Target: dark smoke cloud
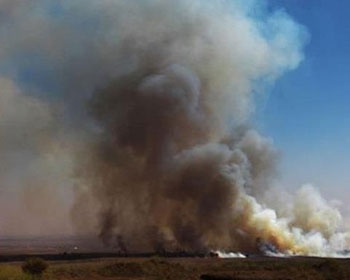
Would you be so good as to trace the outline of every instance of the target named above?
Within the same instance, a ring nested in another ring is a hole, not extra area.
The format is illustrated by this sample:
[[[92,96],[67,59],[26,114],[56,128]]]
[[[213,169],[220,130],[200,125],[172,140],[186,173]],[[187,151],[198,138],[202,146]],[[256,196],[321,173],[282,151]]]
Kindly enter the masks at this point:
[[[29,205],[34,193],[49,202],[47,187],[65,192],[65,197],[75,196],[70,215],[77,232],[99,235],[105,244],[118,247],[124,253],[130,250],[185,250],[199,252],[210,250],[258,251],[257,239],[272,245],[284,253],[331,255],[349,241],[349,233],[340,233],[341,217],[338,211],[327,204],[312,187],[304,187],[296,197],[278,206],[276,211],[266,206],[278,156],[270,140],[263,137],[251,127],[249,119],[254,112],[254,92],[261,91],[286,71],[297,67],[302,59],[302,49],[306,36],[305,30],[281,10],[270,14],[259,1],[159,1],[155,0],[135,1],[27,1],[0,1],[0,14],[4,14],[0,28],[0,71],[4,81],[19,90],[13,90],[16,99],[0,115],[1,124],[18,123],[19,128],[13,129],[6,125],[0,125],[0,133],[5,141],[0,150],[12,159],[19,154],[35,165],[22,180],[16,181],[23,196],[22,204]],[[54,209],[64,212],[71,199],[66,203],[50,202]],[[318,198],[317,208],[309,207],[306,198]],[[15,177],[22,172],[20,164],[10,167]],[[1,182],[8,182],[12,179],[2,171]],[[16,133],[23,127],[26,137],[24,141]],[[18,113],[13,108],[22,106]],[[28,207],[39,213],[35,207]]]
[[[115,242],[116,237],[121,235],[138,246],[154,249],[175,243],[176,248],[198,251],[213,248],[253,249],[258,232],[252,233],[243,243],[237,240],[237,231],[245,221],[238,206],[239,194],[254,193],[267,182],[273,169],[275,155],[268,142],[253,131],[244,129],[242,125],[251,111],[251,92],[253,85],[251,80],[279,74],[281,65],[273,61],[266,61],[279,46],[261,36],[253,21],[243,14],[233,15],[223,12],[221,5],[210,6],[215,11],[209,11],[209,6],[191,7],[186,1],[175,7],[169,3],[162,4],[150,2],[142,10],[132,5],[128,6],[137,16],[137,21],[122,18],[126,30],[120,42],[124,61],[135,61],[128,72],[114,78],[109,85],[94,93],[89,103],[91,114],[100,130],[94,149],[93,159],[83,176],[91,186],[92,191],[100,206],[100,235],[107,244]],[[283,63],[283,68],[293,67],[300,58]],[[215,15],[220,15],[225,19],[219,20]],[[297,47],[291,52],[299,52]],[[241,23],[239,30],[234,28]]]

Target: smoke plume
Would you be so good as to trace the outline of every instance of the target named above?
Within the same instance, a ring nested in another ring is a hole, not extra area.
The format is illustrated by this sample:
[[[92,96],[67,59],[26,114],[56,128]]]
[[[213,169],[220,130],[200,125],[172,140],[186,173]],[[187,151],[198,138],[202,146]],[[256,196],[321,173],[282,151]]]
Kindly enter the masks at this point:
[[[26,128],[26,150],[38,151],[27,158],[40,161],[32,177],[55,189],[68,189],[75,194],[70,216],[77,231],[97,234],[106,245],[119,247],[120,251],[135,250],[184,250],[192,252],[205,252],[209,250],[229,250],[239,252],[257,252],[261,247],[258,240],[262,240],[284,254],[327,255],[349,248],[350,234],[341,231],[342,218],[338,210],[328,204],[312,186],[305,186],[282,207],[270,208],[265,197],[272,192],[278,156],[271,139],[262,136],[252,127],[250,120],[254,110],[254,99],[286,71],[296,68],[303,58],[302,49],[307,36],[304,28],[296,23],[283,11],[268,12],[268,6],[256,1],[206,1],[202,0],[86,1],[17,1],[0,1],[0,15],[4,15],[0,29],[0,69],[8,84],[24,89],[11,98],[17,98],[5,113],[0,114],[1,123],[10,124],[19,119],[18,123]],[[20,130],[0,125],[0,135],[5,135],[5,144],[0,147],[0,151],[9,151],[12,145],[22,154],[20,136],[16,135]],[[50,167],[55,171],[60,165],[61,172],[52,172],[45,179],[45,170]],[[47,157],[55,158],[53,166],[45,164]],[[0,101],[6,94],[6,86],[1,88]],[[24,110],[13,111],[23,106]],[[26,182],[21,182],[27,190]]]

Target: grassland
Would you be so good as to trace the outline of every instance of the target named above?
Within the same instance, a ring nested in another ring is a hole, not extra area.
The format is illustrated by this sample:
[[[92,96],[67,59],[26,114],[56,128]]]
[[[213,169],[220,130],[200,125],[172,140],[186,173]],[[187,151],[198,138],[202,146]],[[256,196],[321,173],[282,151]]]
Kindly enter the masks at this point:
[[[55,262],[49,262],[49,267],[42,276],[41,279],[54,280],[71,280],[75,279],[94,280],[111,279],[127,280],[138,279],[161,280],[165,279],[174,280],[184,279],[223,280],[289,280],[295,279],[312,280],[350,280],[350,260],[334,259],[304,258],[262,258],[240,259],[196,258],[185,258],[169,259],[154,257],[152,258],[123,258],[91,260],[87,261]],[[23,273],[21,269],[21,262],[6,264],[0,264],[0,280],[28,280],[37,279]]]

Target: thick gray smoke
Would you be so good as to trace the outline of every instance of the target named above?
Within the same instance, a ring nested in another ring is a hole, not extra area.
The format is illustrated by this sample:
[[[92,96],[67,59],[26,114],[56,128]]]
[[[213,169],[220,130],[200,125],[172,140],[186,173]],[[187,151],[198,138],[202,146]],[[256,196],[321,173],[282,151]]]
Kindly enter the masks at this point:
[[[26,151],[39,151],[27,157],[40,159],[36,171],[29,174],[39,179],[48,167],[47,161],[41,159],[59,152],[57,163],[61,171],[52,173],[45,184],[61,181],[70,190],[74,187],[75,199],[71,212],[75,228],[82,232],[88,231],[99,235],[105,244],[119,247],[120,251],[135,250],[183,250],[199,252],[211,249],[218,250],[251,251],[258,250],[257,240],[261,239],[272,244],[284,253],[307,254],[330,254],[349,245],[349,233],[340,233],[341,219],[339,212],[328,205],[312,187],[304,187],[286,209],[272,210],[263,204],[264,198],[269,191],[274,176],[277,154],[270,140],[263,137],[251,127],[249,120],[254,111],[254,95],[259,94],[284,72],[296,68],[301,61],[305,30],[282,11],[271,12],[258,1],[205,1],[195,0],[95,1],[17,1],[0,1],[0,12],[3,22],[0,29],[1,44],[0,55],[3,76],[25,90],[18,93],[18,99],[27,107],[19,115],[12,110],[1,116],[2,123],[9,123],[18,118],[21,125],[27,122],[37,124],[26,132]],[[13,139],[6,126],[0,126],[0,134]],[[317,207],[310,207],[307,200],[310,196],[318,199]],[[7,141],[21,151],[16,142]]]
[[[210,248],[225,248],[248,249],[255,246],[255,239],[260,233],[249,233],[250,238],[241,238],[237,230],[242,227],[242,212],[239,208],[239,197],[242,193],[253,194],[266,184],[273,168],[275,155],[267,140],[260,137],[258,133],[244,128],[247,118],[252,110],[252,94],[254,82],[263,78],[272,80],[284,70],[296,66],[301,58],[298,45],[291,41],[290,34],[285,35],[275,27],[281,22],[293,27],[294,36],[298,36],[298,27],[282,14],[277,14],[258,25],[237,4],[232,6],[232,12],[225,12],[223,4],[181,1],[176,3],[151,1],[141,5],[132,3],[122,7],[116,16],[119,26],[123,27],[118,37],[120,50],[116,53],[126,65],[121,64],[119,72],[108,85],[94,93],[89,103],[92,117],[97,121],[96,125],[100,131],[97,137],[92,160],[83,175],[101,206],[100,215],[101,238],[107,243],[114,243],[117,236],[123,236],[131,245],[155,249],[172,244],[176,248],[199,251]],[[271,33],[266,39],[259,28]],[[286,50],[290,57],[285,60]]]

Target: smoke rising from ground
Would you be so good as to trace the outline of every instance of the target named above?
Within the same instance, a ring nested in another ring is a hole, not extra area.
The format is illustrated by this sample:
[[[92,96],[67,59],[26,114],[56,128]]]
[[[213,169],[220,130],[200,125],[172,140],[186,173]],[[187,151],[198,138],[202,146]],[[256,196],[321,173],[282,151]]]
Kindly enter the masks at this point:
[[[342,221],[340,213],[323,199],[312,186],[304,187],[282,207],[270,208],[266,199],[272,188],[278,154],[271,140],[264,137],[251,127],[249,120],[254,111],[254,98],[286,71],[296,68],[302,59],[302,49],[306,35],[305,30],[282,11],[270,13],[256,1],[210,1],[87,1],[63,1],[59,2],[33,1],[0,2],[0,14],[6,15],[0,28],[0,68],[5,85],[1,87],[1,95],[6,96],[6,86],[26,89],[13,91],[12,102],[0,117],[1,124],[17,123],[25,128],[25,141],[15,134],[24,130],[0,124],[0,134],[5,141],[0,150],[5,155],[13,144],[16,153],[23,154],[22,145],[30,152],[27,158],[30,164],[38,162],[34,171],[28,173],[43,185],[57,190],[74,189],[74,201],[71,212],[74,227],[80,232],[98,234],[106,245],[119,247],[120,251],[133,250],[184,250],[198,252],[210,250],[259,251],[258,239],[271,244],[284,254],[329,255],[349,247],[349,234],[341,231]],[[23,174],[15,164],[11,169],[16,174]],[[19,182],[25,190],[29,181]],[[3,182],[8,181],[7,175],[2,175]]]

